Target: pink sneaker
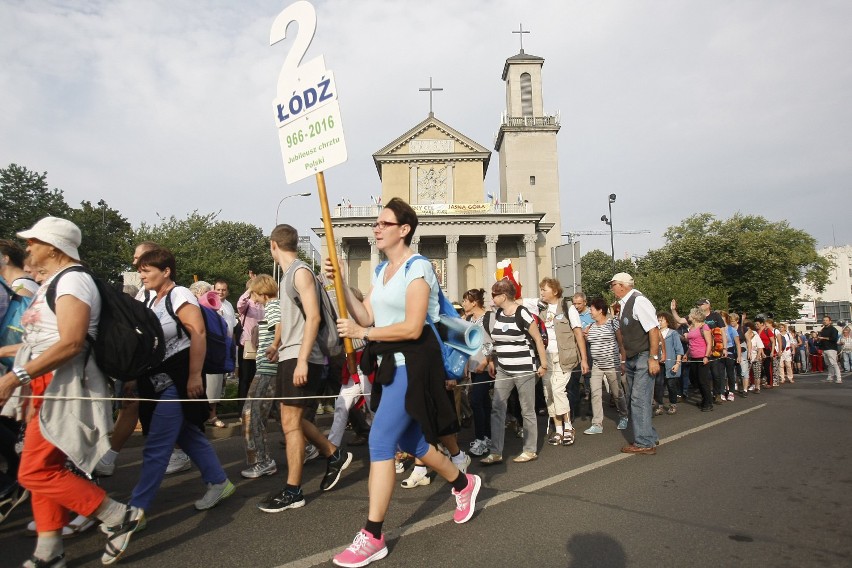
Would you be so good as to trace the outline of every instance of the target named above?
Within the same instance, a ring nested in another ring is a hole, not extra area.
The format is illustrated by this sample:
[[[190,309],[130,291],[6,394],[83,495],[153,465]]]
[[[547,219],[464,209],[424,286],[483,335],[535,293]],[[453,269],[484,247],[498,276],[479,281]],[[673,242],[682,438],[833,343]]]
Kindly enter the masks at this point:
[[[478,475],[466,474],[468,484],[466,488],[459,493],[453,488],[452,493],[456,499],[456,510],[454,513],[454,521],[459,524],[467,522],[472,516],[475,508],[476,498],[481,487],[481,479]]]
[[[366,566],[372,562],[387,557],[388,552],[383,534],[380,540],[375,538],[363,528],[356,535],[351,545],[345,550],[333,558],[333,563],[338,566],[350,568],[356,568]]]

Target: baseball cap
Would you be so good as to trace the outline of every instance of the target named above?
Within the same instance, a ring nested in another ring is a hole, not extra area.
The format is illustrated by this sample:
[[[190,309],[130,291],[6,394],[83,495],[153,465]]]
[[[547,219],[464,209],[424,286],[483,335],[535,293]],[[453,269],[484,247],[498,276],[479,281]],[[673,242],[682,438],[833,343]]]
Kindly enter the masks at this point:
[[[629,274],[624,272],[616,273],[611,280],[606,283],[610,284],[614,282],[617,282],[629,285],[633,285],[634,281],[633,277]]]
[[[699,307],[705,304],[709,304],[711,303],[709,299],[707,298],[701,298],[703,299],[699,299],[696,303],[696,307]]]

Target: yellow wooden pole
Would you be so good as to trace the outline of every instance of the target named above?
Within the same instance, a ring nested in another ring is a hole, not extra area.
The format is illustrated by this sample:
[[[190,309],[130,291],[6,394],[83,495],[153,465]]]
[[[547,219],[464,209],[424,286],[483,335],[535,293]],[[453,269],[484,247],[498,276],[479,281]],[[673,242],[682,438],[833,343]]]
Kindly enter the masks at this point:
[[[323,172],[316,173],[316,179],[328,252],[334,271],[334,284],[337,301],[339,318],[349,318],[345,298],[345,290],[337,254],[333,232],[330,210],[328,203],[325,181]],[[344,347],[350,374],[354,374],[356,370],[356,361],[353,343],[350,338],[344,338]]]

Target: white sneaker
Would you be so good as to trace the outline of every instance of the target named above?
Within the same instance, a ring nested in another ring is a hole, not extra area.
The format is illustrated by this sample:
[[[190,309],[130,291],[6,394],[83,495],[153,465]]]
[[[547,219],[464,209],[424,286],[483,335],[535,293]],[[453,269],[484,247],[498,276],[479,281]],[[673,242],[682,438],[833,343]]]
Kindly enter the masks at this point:
[[[461,472],[465,474],[467,473],[467,469],[471,463],[471,458],[466,454],[462,451],[457,457],[451,459],[452,462]]]
[[[325,414],[325,410],[323,405],[320,403],[317,408],[315,414],[317,415],[321,415]]]
[[[312,443],[307,443],[305,449],[305,458],[303,463],[306,463],[311,460],[316,459],[320,455],[318,450]]]
[[[470,443],[470,448],[469,453],[476,456],[483,456],[488,452],[489,448],[487,440],[477,439]]]
[[[421,468],[415,467],[410,476],[401,483],[402,488],[414,488],[418,486],[425,486],[431,484],[431,479],[428,474],[428,471],[425,467]]]
[[[188,455],[183,450],[175,449],[172,453],[165,473],[170,474],[185,471],[191,468],[191,461]]]

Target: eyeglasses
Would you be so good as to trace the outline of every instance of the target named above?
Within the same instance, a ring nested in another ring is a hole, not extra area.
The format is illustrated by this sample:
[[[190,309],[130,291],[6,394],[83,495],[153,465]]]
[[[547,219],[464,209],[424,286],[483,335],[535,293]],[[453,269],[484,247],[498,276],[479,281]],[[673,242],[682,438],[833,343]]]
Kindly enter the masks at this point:
[[[378,228],[381,232],[390,226],[401,226],[401,223],[381,221],[377,221],[370,226],[374,229]]]

